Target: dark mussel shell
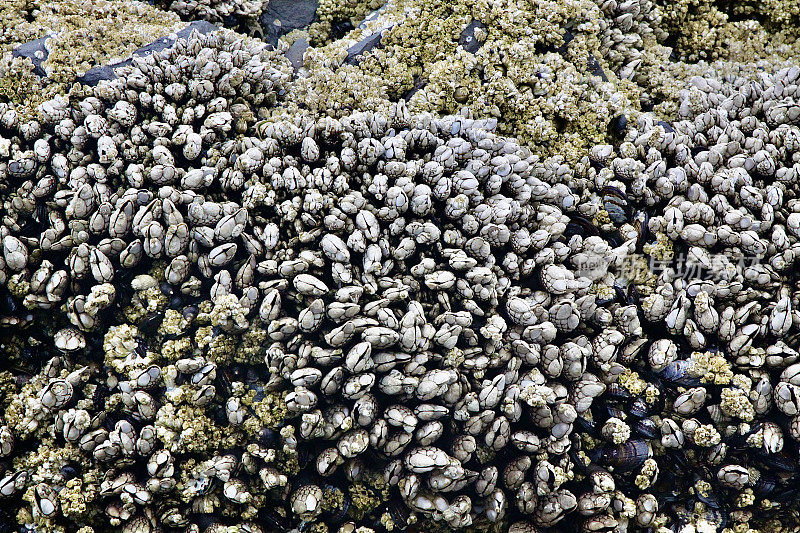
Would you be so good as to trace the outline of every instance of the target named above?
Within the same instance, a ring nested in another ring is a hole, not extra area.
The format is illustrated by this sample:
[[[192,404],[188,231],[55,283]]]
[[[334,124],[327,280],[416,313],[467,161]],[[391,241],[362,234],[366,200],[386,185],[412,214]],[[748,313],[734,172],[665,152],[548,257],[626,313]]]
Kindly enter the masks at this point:
[[[793,474],[798,472],[797,460],[784,451],[781,453],[759,453],[756,458],[758,462],[763,464],[772,469]]]
[[[283,516],[277,511],[277,507],[270,505],[266,505],[260,509],[258,515],[258,523],[266,527],[268,531],[272,531],[281,533],[290,531],[292,529],[290,520]]]
[[[136,337],[137,344],[133,351],[139,356],[143,358],[147,356],[147,353],[149,349],[148,343],[145,339],[141,337]]]
[[[637,236],[636,251],[641,252],[645,243],[646,243],[650,240],[651,236],[649,228],[649,222],[650,216],[647,211],[642,211],[637,214],[634,220],[633,225],[637,232]]]
[[[674,133],[674,128],[668,123],[664,121],[657,121],[657,123],[655,124],[662,126],[666,133]]]
[[[660,428],[652,418],[642,418],[644,419],[637,420],[631,424],[631,428],[634,433],[648,439],[658,439],[661,435]]]
[[[159,288],[163,295],[169,298],[175,295],[175,288],[167,282],[165,281],[159,284]]]
[[[636,416],[631,413],[631,405],[614,405],[607,403],[600,405],[593,405],[591,409],[593,417],[591,421],[580,416],[575,420],[578,427],[595,436],[599,436],[599,431],[607,419],[614,417],[619,418],[626,421],[635,433],[645,438],[650,439],[660,438],[661,434],[658,425],[655,421],[650,418]]]
[[[629,283],[627,290],[627,295],[626,304],[631,305],[637,305],[641,301],[642,297],[635,283]],[[640,317],[642,316],[642,312],[639,310]]]
[[[604,466],[612,466],[617,472],[630,472],[638,470],[648,458],[652,456],[652,451],[646,440],[630,440],[622,444],[615,446],[607,446],[597,450],[593,450],[588,454],[591,460],[595,461]]]
[[[626,302],[627,300],[627,292],[625,287],[620,286],[615,283],[613,286],[616,296],[617,300],[621,302]]]
[[[624,242],[623,238],[618,231],[608,233],[604,236],[609,245],[614,248],[621,246]]]
[[[197,523],[198,527],[199,525],[203,531],[219,523],[212,514],[197,514],[192,516],[193,522]]]
[[[639,396],[635,398],[627,410],[628,414],[637,418],[646,418],[651,416],[660,412],[663,406],[663,398],[660,394],[655,401],[649,404],[643,397]]]
[[[5,288],[0,291],[0,326],[6,325],[11,326],[23,326],[28,323],[33,319],[33,315],[22,305],[21,301],[16,298]]]
[[[747,439],[761,429],[761,423],[755,423],[748,432],[742,433],[737,432],[730,436],[723,439],[723,442],[732,450],[744,450],[750,448]]]
[[[628,124],[628,120],[625,114],[619,114],[610,121],[609,128],[611,132],[617,135],[624,135],[627,129]]]
[[[774,492],[778,486],[777,478],[768,472],[762,472],[758,479],[753,487],[755,493],[761,496],[768,496]],[[793,486],[798,486],[798,490],[800,490],[800,486],[796,485],[798,484],[793,482]]]
[[[187,320],[191,322],[196,318],[199,313],[199,308],[195,305],[189,305],[184,307],[181,311],[183,317]]]
[[[788,505],[794,505],[800,497],[800,480],[795,476],[788,485],[785,486],[773,487],[770,492],[771,493],[769,500]],[[758,483],[755,488],[758,490]],[[768,486],[761,488],[768,488]]]
[[[615,299],[620,303],[626,305],[631,305],[638,304],[640,299],[640,294],[634,283],[629,283],[623,287],[615,283],[613,286],[615,294]],[[603,303],[609,303],[615,300],[607,300]]]
[[[581,430],[595,436],[599,434],[599,429],[596,420],[589,420],[581,416],[578,416],[575,421],[576,426]]]
[[[606,402],[597,402],[591,406],[589,414],[590,419],[580,415],[576,418],[575,423],[581,430],[597,438],[601,438],[600,430],[608,419],[612,417],[625,418],[624,410],[618,406],[616,402],[610,400]]]
[[[352,501],[349,491],[344,491],[332,485],[326,485],[322,488],[325,490],[330,490],[337,489],[343,493],[343,498],[342,505],[338,508],[327,510],[323,512],[323,517],[326,523],[330,525],[340,525],[346,520],[347,514],[350,508]]]
[[[627,414],[626,410],[621,407],[614,405],[610,404],[606,404],[601,408],[604,412],[602,416],[606,419],[615,417],[616,418],[624,419],[627,418]]]
[[[39,202],[33,212],[32,216],[26,217],[22,220],[18,221],[21,223],[20,234],[31,236],[36,236],[48,228],[49,223],[47,206],[44,202]]]
[[[725,507],[715,508],[707,504],[705,512],[703,514],[703,518],[709,523],[717,527],[717,531],[721,531],[728,526],[729,512]]]
[[[146,334],[154,334],[158,329],[164,317],[163,313],[150,313],[143,318],[137,326],[139,330]],[[169,338],[174,338],[174,336],[170,336]]]
[[[676,533],[683,530],[684,526],[692,522],[695,517],[695,506],[696,502],[694,499],[688,498],[686,494],[681,493],[676,495],[677,499],[673,500],[663,507],[667,508],[674,522],[669,525],[670,529]],[[705,510],[702,514],[702,518],[709,523],[716,527],[716,531],[721,531],[727,525],[728,519],[728,513],[722,509],[718,509],[707,506]]]
[[[680,471],[684,472],[691,468],[684,449],[679,449],[677,450],[668,450],[667,453],[669,460],[664,465],[674,472]]]
[[[279,437],[277,432],[271,428],[264,426],[258,431],[258,442],[266,446],[275,446],[279,441]]]
[[[588,219],[579,215],[572,215],[565,231],[565,237],[567,241],[574,235],[580,235],[584,237],[600,235],[599,229]]]
[[[616,300],[617,296],[616,290],[615,290],[613,295],[612,295],[608,297],[604,297],[596,296],[595,303],[599,306],[604,306],[612,303]]]
[[[410,512],[407,506],[397,497],[391,499],[386,505],[387,510],[395,525],[395,528],[401,530],[405,530],[409,524]]]
[[[679,386],[688,388],[699,386],[701,383],[699,377],[693,377],[687,373],[691,363],[687,360],[675,360],[657,374],[665,384],[674,388]]]
[[[707,508],[719,510],[718,509],[723,509],[724,505],[725,496],[718,493],[718,491],[712,489],[707,495],[703,495],[702,493],[698,492],[696,494],[698,500],[705,504]]]
[[[633,399],[634,395],[626,388],[621,385],[617,382],[615,382],[608,386],[606,393],[611,399],[619,401],[629,401]]]
[[[605,186],[599,191],[602,198],[604,208],[608,213],[612,221],[616,225],[620,225],[626,222],[632,218],[632,210],[626,194],[616,187],[610,186]]]
[[[66,464],[60,469],[60,473],[63,479],[67,481],[76,477],[80,474],[80,466],[71,464]]]

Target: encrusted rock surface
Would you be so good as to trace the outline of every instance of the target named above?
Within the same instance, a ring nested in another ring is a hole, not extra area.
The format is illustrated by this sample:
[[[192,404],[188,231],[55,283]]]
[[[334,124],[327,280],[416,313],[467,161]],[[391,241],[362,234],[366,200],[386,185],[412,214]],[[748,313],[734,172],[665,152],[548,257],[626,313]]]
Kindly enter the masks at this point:
[[[0,83],[0,532],[150,532],[597,531],[706,532],[797,531],[800,487],[800,66],[796,65],[798,8],[792,3],[635,0],[319,2],[155,2],[172,12],[136,2],[54,2],[38,8],[20,0],[5,1]],[[91,37],[93,45],[71,57],[76,41]]]
[[[214,25],[204,21],[197,21],[190,24],[181,30],[160,38],[134,51],[130,57],[139,57],[164,50],[172,46],[177,39],[186,39],[194,31],[204,35],[217,29]],[[13,49],[13,57],[18,57],[30,59],[34,66],[34,73],[42,77],[46,77],[47,73],[43,67],[49,56],[48,42],[52,37],[46,36],[18,46]],[[84,85],[93,86],[102,81],[116,78],[115,69],[131,64],[133,59],[129,58],[106,65],[100,65],[93,67],[84,73],[77,76],[75,81]]]

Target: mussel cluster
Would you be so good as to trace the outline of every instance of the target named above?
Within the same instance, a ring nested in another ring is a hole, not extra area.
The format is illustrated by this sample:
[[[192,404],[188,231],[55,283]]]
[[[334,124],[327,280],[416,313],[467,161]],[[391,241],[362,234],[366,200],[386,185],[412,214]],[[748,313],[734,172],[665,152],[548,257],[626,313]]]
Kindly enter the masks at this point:
[[[619,142],[595,146],[574,164],[557,155],[545,158],[496,131],[496,119],[411,113],[402,100],[375,112],[354,111],[337,118],[281,107],[294,71],[288,59],[263,43],[220,31],[179,40],[172,48],[134,59],[115,79],[42,104],[35,120],[22,120],[11,106],[0,104],[0,327],[5,365],[0,375],[0,531],[201,532],[467,530],[697,531],[796,528],[800,427],[800,285],[800,201],[797,197],[800,165],[800,68],[789,68],[758,78],[695,78],[681,95],[678,116],[669,124],[649,114],[615,119]],[[629,30],[634,18],[616,21]]]

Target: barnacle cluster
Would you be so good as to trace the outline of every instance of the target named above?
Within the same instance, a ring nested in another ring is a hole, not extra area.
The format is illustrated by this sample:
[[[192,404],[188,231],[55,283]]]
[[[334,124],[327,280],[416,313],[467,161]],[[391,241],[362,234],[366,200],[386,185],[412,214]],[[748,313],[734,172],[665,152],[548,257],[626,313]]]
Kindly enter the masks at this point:
[[[689,60],[739,57],[745,61],[765,54],[770,48],[784,44],[793,44],[798,36],[798,23],[800,19],[800,8],[797,4],[780,0],[761,2],[748,1],[731,3],[708,1],[679,0],[675,2],[655,0],[664,15],[664,28],[669,34],[676,53]]]
[[[96,532],[447,531],[796,531],[798,524],[800,413],[800,68],[794,64],[798,13],[793,3],[631,0],[319,2],[314,24],[288,32],[272,14],[285,12],[286,2],[56,2],[43,6],[12,0],[3,22],[0,103],[0,430],[0,531]],[[20,58],[20,44],[47,37],[44,54]],[[203,23],[173,35],[196,17],[250,32],[253,38]],[[121,24],[95,31],[89,12]],[[72,55],[75,40],[90,37],[99,45]],[[85,74],[110,63],[102,77]]]
[[[183,20],[194,20],[201,19],[216,23],[226,23],[233,25],[251,23],[260,16],[267,3],[261,0],[158,0],[158,5],[178,14]]]
[[[587,0],[560,2],[527,2],[518,10],[515,3],[472,3],[391,1],[379,13],[342,39],[307,52],[305,62],[307,69],[290,89],[292,102],[324,113],[330,100],[337,102],[327,112],[341,113],[350,108],[373,110],[387,100],[405,98],[413,112],[454,113],[466,105],[476,114],[498,118],[499,132],[520,138],[542,154],[556,152],[574,160],[580,147],[607,139],[609,122],[621,113],[639,107],[632,85],[620,82],[609,68],[610,82],[598,59],[602,60],[601,23],[603,16],[598,6]],[[355,42],[385,33],[378,45],[361,60],[353,60],[347,52]],[[621,53],[612,57],[621,62]]]

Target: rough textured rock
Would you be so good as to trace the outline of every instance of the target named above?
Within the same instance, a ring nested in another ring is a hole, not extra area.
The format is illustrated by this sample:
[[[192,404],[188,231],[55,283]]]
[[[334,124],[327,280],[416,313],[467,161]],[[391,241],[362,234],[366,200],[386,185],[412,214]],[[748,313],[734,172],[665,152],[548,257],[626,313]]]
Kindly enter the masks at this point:
[[[485,24],[474,19],[462,32],[459,39],[459,43],[466,51],[474,54],[482,45],[484,41],[476,39],[475,32],[479,29],[485,32],[486,28]]]
[[[290,61],[296,72],[303,64],[303,59],[305,51],[309,48],[309,43],[307,39],[301,38],[294,42],[285,55]]]
[[[280,38],[294,30],[306,28],[314,21],[318,4],[317,0],[271,0],[260,18],[260,22],[264,31],[264,41],[275,46]]]
[[[23,44],[13,50],[13,56],[28,58],[33,62],[35,73],[40,76],[45,76],[45,72],[41,65],[48,58],[48,52],[45,43],[50,37],[46,36]]]
[[[381,45],[382,33],[377,32],[370,35],[349,48],[346,63],[353,64],[359,62],[359,58],[365,53]]]

